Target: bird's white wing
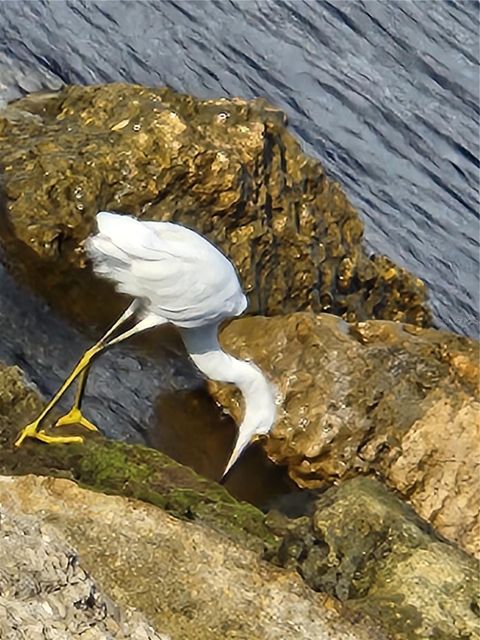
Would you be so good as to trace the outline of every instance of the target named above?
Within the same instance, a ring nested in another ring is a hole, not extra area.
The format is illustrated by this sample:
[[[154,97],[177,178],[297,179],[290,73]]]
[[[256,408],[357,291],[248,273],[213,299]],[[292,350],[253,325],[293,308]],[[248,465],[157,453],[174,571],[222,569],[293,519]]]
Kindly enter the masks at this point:
[[[239,315],[246,308],[246,299],[241,289],[235,269],[226,257],[204,238],[190,229],[172,223],[152,222],[143,222],[129,216],[101,212],[97,217],[99,234],[90,239],[87,249],[94,263],[94,268],[97,273],[114,281],[120,291],[149,301],[151,311],[181,326],[191,327],[217,321],[224,317]]]

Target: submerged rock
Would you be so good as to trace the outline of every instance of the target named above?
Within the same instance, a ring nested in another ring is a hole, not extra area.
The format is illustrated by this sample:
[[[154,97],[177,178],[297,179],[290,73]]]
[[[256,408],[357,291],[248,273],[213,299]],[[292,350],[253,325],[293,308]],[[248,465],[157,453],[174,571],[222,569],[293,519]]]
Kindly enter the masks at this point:
[[[313,517],[299,519],[296,524],[290,524],[277,558],[281,565],[297,568],[309,584],[317,590],[329,593],[346,603],[350,609],[363,612],[381,620],[384,627],[398,640],[432,639],[449,640],[464,638],[472,640],[480,638],[479,564],[465,553],[433,535],[426,524],[416,516],[412,510],[375,480],[367,478],[355,478],[325,492],[317,502]]]
[[[94,87],[69,86],[57,93],[33,94],[14,102],[0,113],[1,191],[4,207],[1,231],[11,258],[23,263],[31,283],[49,299],[78,320],[81,316],[111,318],[112,306],[104,304],[112,290],[85,275],[82,242],[94,227],[94,214],[100,209],[131,212],[141,218],[183,222],[213,239],[235,263],[250,298],[251,310],[269,314],[309,308],[334,312],[350,320],[385,318],[425,325],[431,323],[423,283],[382,256],[368,257],[362,245],[363,225],[339,185],[327,177],[321,165],[303,154],[299,145],[286,128],[286,115],[259,100],[197,100],[165,88],[157,89],[131,85],[114,84]],[[90,300],[94,291],[98,302]]]
[[[37,543],[51,563],[64,561],[64,556],[58,557],[58,539],[77,550],[81,564],[122,608],[135,608],[137,620],[145,616],[158,632],[165,632],[174,640],[341,640],[380,640],[385,636],[364,623],[352,623],[341,616],[341,609],[332,599],[312,592],[296,574],[277,568],[259,559],[256,554],[199,524],[175,519],[154,506],[116,496],[107,496],[80,488],[70,481],[27,476],[22,478],[0,477],[0,516],[5,511],[19,517],[26,513],[37,523]],[[21,566],[31,535],[26,543],[10,544],[10,565]],[[142,640],[159,637],[142,635],[138,626],[128,638]],[[49,621],[62,622],[65,615],[53,611]],[[46,567],[40,567],[39,577],[46,572]],[[84,585],[77,585],[78,593]]]
[[[306,312],[271,318],[245,318],[233,321],[222,332],[221,341],[226,349],[241,358],[251,358],[276,380],[283,402],[277,424],[264,445],[269,457],[279,464],[287,465],[290,476],[299,486],[314,488],[325,487],[339,479],[360,473],[378,473],[413,504],[420,515],[434,524],[438,531],[472,553],[480,554],[480,526],[477,496],[480,452],[479,423],[479,346],[477,342],[447,332],[382,321],[349,324],[336,317]],[[238,420],[242,411],[239,393],[230,386],[210,383],[214,396]]]

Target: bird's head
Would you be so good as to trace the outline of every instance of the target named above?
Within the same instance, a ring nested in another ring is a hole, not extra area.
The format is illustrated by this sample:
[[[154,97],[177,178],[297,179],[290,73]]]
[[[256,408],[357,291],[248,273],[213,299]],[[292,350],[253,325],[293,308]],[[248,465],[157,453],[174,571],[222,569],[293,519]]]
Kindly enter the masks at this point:
[[[253,362],[246,360],[240,360],[224,352],[220,347],[217,336],[218,330],[218,322],[195,328],[181,328],[181,333],[190,356],[195,364],[205,375],[211,379],[235,384],[241,392],[244,400],[244,416],[239,428],[237,440],[222,477],[225,477],[247,446],[259,438],[269,433],[275,423],[277,404],[277,390],[274,385]]]
[[[244,417],[240,425],[236,442],[223,474],[223,479],[247,447],[268,434],[274,425],[276,417],[276,400],[277,390],[273,383],[265,377],[257,366],[249,361],[250,375],[244,383],[237,383],[244,397],[245,409]]]

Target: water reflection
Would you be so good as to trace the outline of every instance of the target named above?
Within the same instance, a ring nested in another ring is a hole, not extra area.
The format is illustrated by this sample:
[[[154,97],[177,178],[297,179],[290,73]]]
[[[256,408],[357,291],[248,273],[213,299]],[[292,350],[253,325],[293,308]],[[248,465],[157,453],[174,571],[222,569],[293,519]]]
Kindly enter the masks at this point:
[[[163,393],[156,399],[156,422],[149,432],[148,441],[150,445],[161,450],[177,461],[189,466],[203,476],[218,481],[224,469],[237,434],[237,429],[232,418],[219,407],[202,387],[176,392],[171,394]],[[279,495],[292,490],[293,484],[288,480],[286,471],[270,462],[258,443],[248,448],[229,474],[224,483],[225,487],[238,499],[251,502],[261,507]]]

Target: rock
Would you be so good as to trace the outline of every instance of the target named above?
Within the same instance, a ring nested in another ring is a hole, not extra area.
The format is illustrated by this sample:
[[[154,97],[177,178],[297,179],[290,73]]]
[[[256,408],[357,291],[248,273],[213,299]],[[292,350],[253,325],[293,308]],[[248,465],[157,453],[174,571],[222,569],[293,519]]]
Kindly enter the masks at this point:
[[[353,623],[341,618],[333,600],[310,590],[296,574],[279,569],[260,560],[256,554],[199,524],[179,521],[154,506],[116,496],[108,496],[82,489],[69,480],[27,476],[19,478],[0,477],[0,510],[11,518],[23,518],[26,512],[36,523],[36,535],[27,537],[31,546],[41,547],[51,564],[56,560],[70,572],[64,552],[59,553],[59,540],[79,554],[80,564],[123,610],[135,609],[137,618],[143,621],[144,615],[159,633],[167,633],[174,640],[317,640],[379,640],[384,636],[363,623]],[[10,545],[10,566],[22,566],[26,544],[16,538]],[[84,592],[83,571],[80,585],[75,585],[76,592]],[[57,603],[68,586],[50,599]],[[158,636],[140,636],[138,631],[130,638],[158,638]],[[39,566],[40,577],[48,567]],[[52,614],[55,621],[66,617]],[[55,574],[65,573],[65,569],[56,569]],[[47,596],[41,591],[39,599]],[[69,595],[66,605],[72,602]]]
[[[220,485],[199,476],[192,470],[177,463],[159,451],[142,446],[107,440],[98,434],[88,434],[84,444],[67,446],[57,445],[44,446],[32,440],[26,442],[18,450],[12,446],[19,429],[36,417],[40,413],[41,402],[35,390],[26,385],[22,372],[16,367],[8,367],[0,363],[0,475],[31,473],[69,478],[100,491],[135,497],[162,507],[170,513],[192,521],[201,521],[250,548],[261,551],[267,546],[275,543],[275,538],[265,525],[263,514],[250,504],[237,501]]]
[[[2,537],[0,548],[0,637],[4,640],[32,640],[36,638],[48,638],[52,640],[73,640],[80,637],[85,640],[170,640],[169,636],[157,633],[142,614],[127,606],[120,607],[104,594],[89,574],[84,570],[76,552],[53,527],[31,516],[12,514],[3,504],[0,508],[0,533]],[[1,478],[0,483],[4,486],[14,486],[17,480]]]
[[[322,527],[331,527],[330,537],[344,526],[338,523],[338,512],[346,516],[346,510],[330,508],[338,498],[330,491],[315,504],[313,526],[309,518],[292,521],[265,516],[252,506],[235,501],[224,489],[200,477],[156,451],[90,436],[82,446],[46,446],[30,441],[17,451],[10,446],[17,429],[38,412],[40,401],[34,390],[26,388],[20,369],[0,365],[0,475],[49,475],[50,479],[31,476],[20,478],[0,478],[0,506],[15,518],[28,513],[55,527],[81,555],[82,565],[118,604],[140,609],[160,632],[181,629],[182,638],[228,638],[227,630],[239,638],[288,638],[287,632],[304,633],[293,637],[365,638],[363,625],[347,632],[346,620],[364,619],[363,611],[372,613],[379,628],[385,628],[382,606],[394,613],[396,627],[387,615],[387,631],[411,629],[409,609],[398,604],[398,591],[385,592],[380,608],[373,585],[362,601],[357,602],[356,577],[349,569],[360,556],[366,564],[354,565],[367,576],[383,575],[385,545],[371,550],[371,541],[398,536],[399,541],[415,525],[422,533],[421,544],[430,551],[438,550],[437,562],[465,579],[474,561],[444,542],[398,500],[380,488],[345,489],[345,496],[357,495],[359,505],[366,500],[365,509],[349,510],[349,534],[340,540],[337,556],[349,557],[336,584],[325,567],[324,544],[320,542]],[[274,573],[259,561],[261,557],[273,558],[301,573],[310,585],[348,601],[348,611],[338,608],[333,600],[313,600],[294,576]],[[427,581],[422,605],[416,604],[415,619],[430,620],[429,597],[433,597],[431,586]],[[365,523],[365,512],[379,513],[373,533],[359,552],[360,535],[371,530]],[[210,619],[213,611],[218,616],[211,635],[195,636],[193,629]],[[325,608],[338,611],[342,618],[332,632]],[[452,599],[465,597],[463,587],[450,583]],[[228,594],[228,611],[213,604],[223,601],[216,589]],[[71,480],[96,489],[92,493],[76,487]],[[327,563],[339,564],[330,553]],[[406,542],[410,551],[416,534]],[[254,634],[252,619],[261,626]],[[264,609],[252,610],[252,592],[255,605]],[[285,625],[285,635],[274,634]],[[142,499],[144,505],[123,496]],[[103,495],[101,491],[119,496],[115,498]],[[447,628],[452,614],[447,610]],[[309,495],[310,510],[314,492]],[[219,588],[209,585],[218,580]]]
[[[478,500],[478,484],[480,476],[480,422],[480,408],[478,402],[465,396],[449,397],[447,389],[443,389],[432,395],[430,406],[422,417],[416,421],[403,439],[399,455],[385,474],[390,484],[407,496],[417,512],[423,515],[446,537],[459,543],[461,547],[480,558],[480,524]]]
[[[91,87],[69,86],[58,92],[32,94],[9,105],[0,114],[0,143],[2,150],[2,194],[4,214],[0,231],[15,270],[23,263],[23,274],[39,292],[76,320],[108,322],[121,303],[108,286],[93,279],[85,269],[82,241],[94,229],[94,214],[100,209],[130,212],[142,218],[183,222],[213,239],[235,263],[250,298],[251,312],[275,313],[309,308],[334,312],[352,321],[376,317],[428,325],[431,319],[422,282],[381,255],[368,257],[362,245],[363,225],[339,185],[328,178],[320,164],[304,155],[294,137],[286,130],[286,115],[259,100],[197,100],[165,88],[157,89],[131,85],[115,84]]]
[[[445,332],[392,322],[378,321],[350,324],[332,316],[305,312],[274,318],[243,318],[230,323],[221,333],[221,342],[228,351],[242,358],[251,358],[276,381],[283,399],[283,406],[273,433],[264,444],[268,456],[279,464],[287,465],[290,476],[299,486],[313,488],[325,487],[341,478],[360,473],[379,474],[413,504],[420,515],[434,524],[438,531],[470,552],[479,555],[480,547],[477,484],[480,447],[479,428],[479,346],[477,342]],[[240,396],[233,387],[211,383],[212,392],[221,405],[228,407],[237,421],[241,415]]]
[[[468,638],[472,640],[480,638],[479,564],[465,553],[435,536],[425,523],[416,516],[412,510],[375,480],[367,478],[355,478],[344,482],[338,487],[328,489],[317,501],[313,517],[299,519],[296,524],[290,524],[277,558],[280,564],[299,570],[309,584],[316,589],[333,595],[346,603],[349,609],[366,613],[382,621],[383,626],[397,640]]]

